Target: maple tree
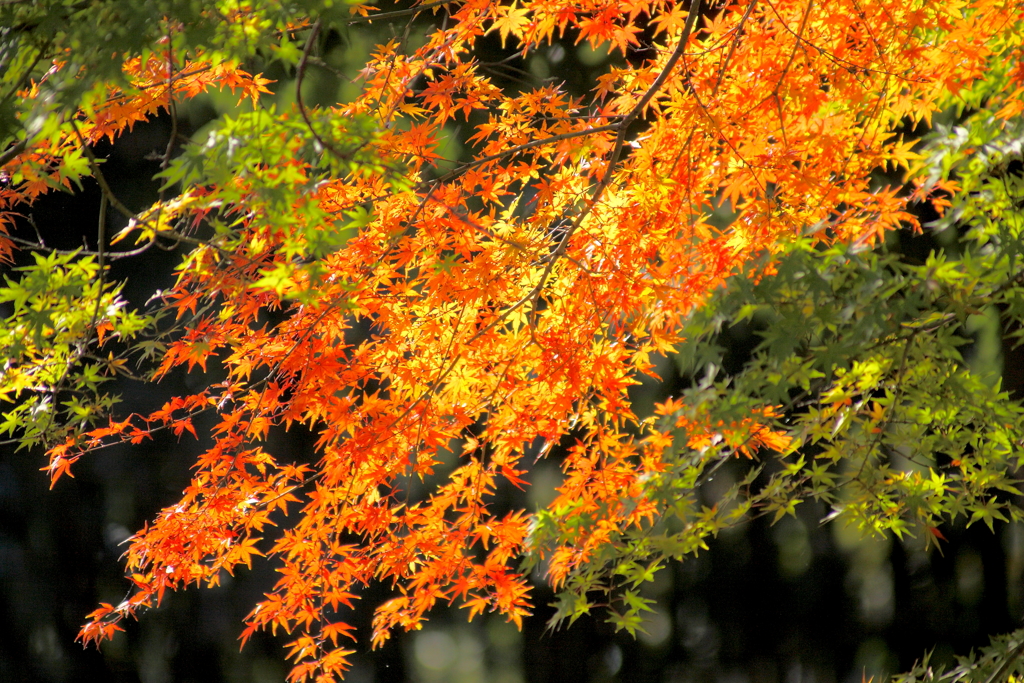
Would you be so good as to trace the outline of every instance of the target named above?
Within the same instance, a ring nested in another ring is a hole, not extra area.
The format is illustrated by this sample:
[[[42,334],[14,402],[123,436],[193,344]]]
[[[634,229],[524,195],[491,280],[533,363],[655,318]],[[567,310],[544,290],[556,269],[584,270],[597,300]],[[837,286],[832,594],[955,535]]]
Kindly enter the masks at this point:
[[[344,611],[371,581],[391,586],[395,596],[376,608],[372,645],[381,645],[395,628],[416,629],[439,602],[501,614],[519,625],[530,609],[528,574],[541,563],[559,598],[556,620],[574,620],[602,603],[616,627],[636,631],[649,604],[635,590],[665,563],[706,548],[707,538],[754,513],[782,517],[813,496],[870,532],[917,533],[938,542],[943,519],[1020,520],[1013,478],[1024,432],[1020,407],[963,365],[956,333],[978,310],[997,304],[1020,316],[1018,176],[1004,171],[1020,153],[1022,8],[997,0],[955,3],[782,0],[710,4],[666,0],[501,2],[469,0],[395,8],[303,2],[132,3],[12,3],[0,7],[4,49],[0,258],[30,248],[37,257],[0,291],[13,309],[1,331],[3,431],[27,446],[45,446],[54,485],[87,453],[114,443],[140,443],[159,429],[197,437],[196,415],[213,411],[218,418],[183,497],[132,537],[126,556],[131,596],[93,611],[79,636],[86,644],[111,638],[125,618],[160,603],[168,589],[208,585],[262,554],[275,556],[282,578],[246,618],[242,641],[259,628],[290,633],[291,680],[339,678],[351,654]],[[250,105],[218,120],[206,139],[163,154],[160,199],[145,211],[131,211],[111,190],[91,146],[202,93],[227,88]],[[605,47],[620,57],[582,98],[551,82],[531,89],[499,88],[477,58],[478,43],[492,33],[511,54],[527,55],[559,41]],[[11,236],[19,209],[53,189],[71,189],[91,175],[103,190],[95,249],[65,253]],[[304,103],[302,83],[326,34],[397,19],[410,22],[404,36],[380,44],[360,72],[354,99],[324,107]],[[908,268],[869,248],[896,227],[919,228],[910,201],[928,201],[973,226],[978,256]],[[131,310],[105,274],[110,263],[167,242],[189,246],[174,283],[148,310]],[[129,360],[149,362],[152,382],[181,367],[210,379],[148,415],[120,411],[104,383],[131,370]],[[627,392],[656,356],[678,352],[694,361],[695,386],[643,420],[634,415]],[[495,515],[488,505],[501,481],[524,487],[530,463],[564,449],[559,495],[546,509]],[[762,353],[736,378],[716,378],[713,333],[723,322],[758,316],[765,326]],[[319,461],[297,464],[263,447],[271,428],[300,423],[316,431]],[[958,104],[975,140],[953,145],[938,132],[923,156],[910,132]],[[711,508],[694,493],[725,460],[750,458],[750,474]],[[271,82],[244,66],[255,55],[289,65],[295,75],[293,105],[270,106]],[[470,130],[456,160],[440,155],[457,121]],[[917,184],[879,186],[884,170],[912,171]],[[129,220],[117,235],[105,234],[108,210]],[[898,451],[919,468],[896,468],[883,455]],[[442,472],[440,451],[456,452],[459,466]],[[260,545],[268,524],[283,527],[274,544]],[[999,191],[1000,201],[979,209],[978,195]],[[357,324],[372,332],[355,342]]]

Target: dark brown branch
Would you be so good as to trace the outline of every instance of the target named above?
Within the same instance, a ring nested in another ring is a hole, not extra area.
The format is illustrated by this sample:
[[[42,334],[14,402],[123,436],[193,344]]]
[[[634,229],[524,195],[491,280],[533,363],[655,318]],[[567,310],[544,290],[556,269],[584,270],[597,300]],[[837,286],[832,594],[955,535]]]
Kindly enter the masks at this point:
[[[532,148],[563,140],[605,132],[617,131],[620,124],[617,123],[560,134],[546,138],[529,142],[467,163],[432,181],[431,185],[439,185],[455,179],[473,168],[509,157]]]
[[[1,168],[25,151],[29,144],[29,139],[25,138],[15,143],[1,154],[0,155],[0,168]]]
[[[533,291],[526,298],[533,301],[533,311],[536,312],[536,302],[555,264],[567,251],[570,240],[596,205],[604,192],[611,183],[615,168],[620,160],[629,126],[635,121],[663,86],[675,66],[683,55],[699,14],[701,0],[691,0],[686,21],[677,46],[667,61],[662,71],[629,113],[617,124],[618,134],[608,161],[608,165],[604,176],[595,189],[585,208],[577,215],[550,256],[548,263]]]
[[[1024,652],[1024,639],[1007,656],[1003,661],[1000,667],[987,679],[985,683],[1002,683],[1007,675],[1010,668],[1014,663]]]
[[[304,49],[296,70],[296,103],[302,118],[314,139],[325,149],[340,160],[345,161],[368,144],[369,139],[348,152],[342,152],[332,143],[323,138],[316,130],[310,118],[302,97],[302,86],[312,50],[321,28],[321,23],[319,18],[314,24],[305,44]]]
[[[729,63],[735,51],[740,39],[740,35],[746,22],[749,18],[757,3],[757,0],[752,0],[738,23],[735,30],[737,34],[736,38],[732,41],[729,49],[721,65],[717,79],[711,95],[712,99],[716,95],[722,83]]]
[[[404,10],[399,10],[377,14],[370,14],[364,17],[358,17],[351,19],[346,22],[349,25],[377,21],[381,21],[415,15],[423,11],[450,4],[452,4],[452,0],[437,0]]]

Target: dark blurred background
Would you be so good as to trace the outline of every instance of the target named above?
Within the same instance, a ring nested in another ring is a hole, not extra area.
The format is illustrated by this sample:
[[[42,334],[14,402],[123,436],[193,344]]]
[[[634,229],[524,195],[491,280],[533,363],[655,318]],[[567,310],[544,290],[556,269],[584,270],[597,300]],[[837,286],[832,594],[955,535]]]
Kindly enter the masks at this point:
[[[818,522],[828,511],[806,502],[795,519],[787,518],[772,526],[760,518],[721,535],[704,554],[666,568],[644,591],[659,604],[637,640],[615,632],[598,614],[559,631],[546,630],[552,596],[540,583],[534,591],[535,612],[522,631],[492,615],[466,623],[464,610],[438,610],[423,631],[397,635],[380,651],[367,650],[371,608],[387,596],[381,588],[369,590],[352,617],[362,635],[349,680],[355,683],[414,681],[424,683],[582,683],[586,682],[849,683],[906,669],[930,647],[941,662],[987,642],[988,635],[1020,627],[1023,615],[1024,526],[997,525],[994,534],[983,525],[942,527],[947,541],[938,553],[919,540],[861,539],[853,529]],[[160,436],[135,448],[109,448],[86,457],[50,492],[43,454],[0,446],[0,623],[6,623],[8,636],[0,638],[0,682],[267,683],[283,681],[288,669],[281,646],[287,639],[259,633],[240,653],[237,640],[243,617],[276,580],[273,562],[259,561],[218,588],[177,593],[101,649],[83,649],[74,641],[79,626],[100,601],[119,603],[128,590],[119,559],[122,541],[182,493],[201,442]],[[481,59],[503,88],[531,88],[553,78],[575,95],[583,95],[612,61],[607,54],[574,44],[572,35],[540,54],[518,59],[490,38],[483,40]],[[172,128],[165,115],[96,150],[115,193],[135,211],[155,200],[158,184],[151,180]],[[351,79],[377,41],[401,33],[405,26],[374,25],[326,36],[303,88],[307,104],[352,99],[359,87]],[[100,191],[89,181],[79,193],[46,196],[26,213],[51,247],[95,246]],[[139,259],[114,263],[112,279],[127,281],[125,294],[133,305],[142,307],[154,290],[169,285],[179,252],[152,249]],[[970,356],[977,369],[1004,376],[1004,387],[1022,396],[1024,365],[993,320],[980,326]],[[215,117],[234,111],[236,98],[227,93],[204,96],[179,108],[178,127],[184,137],[202,141]],[[177,372],[154,388],[125,382],[120,387],[124,411],[146,412],[199,380]],[[671,359],[662,359],[657,372],[665,379],[636,386],[633,397],[641,413],[683,385]],[[506,504],[542,504],[549,500],[558,477],[557,453],[534,469],[530,493]],[[922,260],[931,248],[956,248],[955,235],[900,235],[890,241],[910,260]],[[283,459],[313,460],[310,433],[275,432],[267,448]],[[252,65],[277,81],[275,98],[283,107],[294,100],[294,74],[276,64]],[[722,336],[734,359],[743,359],[757,341],[749,328],[733,328]],[[460,155],[470,126],[452,127],[440,153],[454,162]],[[725,470],[709,486],[709,498],[728,487],[735,473]],[[124,225],[120,217],[110,216],[109,235]],[[29,239],[35,234],[27,219],[21,227]],[[410,34],[421,36],[430,19]]]

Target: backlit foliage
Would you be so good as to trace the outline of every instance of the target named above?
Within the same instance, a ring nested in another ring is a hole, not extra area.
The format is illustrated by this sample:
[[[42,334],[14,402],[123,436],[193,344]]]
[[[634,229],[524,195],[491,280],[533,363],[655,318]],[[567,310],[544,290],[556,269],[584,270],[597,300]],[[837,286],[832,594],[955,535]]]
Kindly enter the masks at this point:
[[[935,151],[933,175],[913,193],[877,183],[877,172],[926,169],[907,134],[953,104],[1001,108],[983,125],[1021,153],[1007,123],[1020,113],[1021,59],[1021,8],[1011,2],[747,0],[733,4],[650,0],[470,0],[397,7],[273,2],[151,2],[134,33],[116,22],[134,3],[4,4],[4,173],[0,196],[0,230],[41,193],[94,175],[104,190],[103,208],[130,216],[129,226],[94,252],[51,256],[0,291],[14,306],[2,336],[4,431],[47,447],[53,484],[89,451],[117,442],[140,443],[157,429],[195,435],[194,417],[208,411],[218,417],[183,497],[132,537],[125,557],[133,592],[121,605],[101,604],[80,633],[86,643],[110,638],[124,618],[159,603],[168,589],[209,584],[266,553],[279,565],[282,578],[247,617],[243,641],[259,628],[291,633],[292,680],[335,680],[347,667],[345,609],[371,581],[391,586],[394,597],[376,608],[374,646],[397,628],[417,629],[436,603],[501,614],[519,625],[530,610],[529,570],[541,563],[560,597],[558,617],[573,620],[601,601],[618,627],[634,631],[648,606],[635,590],[667,560],[699,551],[709,535],[752,514],[784,515],[812,495],[869,530],[917,533],[960,513],[985,522],[1019,514],[991,494],[1013,488],[1005,473],[1020,455],[1021,413],[993,388],[962,370],[956,340],[942,338],[1018,280],[1010,260],[1006,279],[973,285],[940,258],[909,272],[865,250],[894,228],[916,225],[908,200],[957,196],[955,157]],[[161,201],[136,215],[112,195],[89,146],[204,91],[226,87],[253,106],[219,121],[206,141],[163,156]],[[658,355],[683,350],[707,368],[700,341],[725,319],[764,313],[779,327],[744,380],[717,383],[714,372],[643,422],[632,413],[627,391]],[[490,33],[509,51],[529,56],[557,41],[607,47],[615,57],[585,97],[573,96],[555,82],[520,90],[499,87],[475,55]],[[359,96],[328,108],[303,103],[302,81],[324,35],[376,21],[413,21],[421,40],[399,37],[378,46],[358,76]],[[125,369],[114,342],[152,358],[154,382],[179,367],[219,378],[144,416],[115,410],[99,383]],[[127,310],[102,274],[108,261],[174,240],[190,247],[174,284],[145,315]],[[548,509],[494,514],[488,504],[503,481],[521,488],[536,458],[564,449],[564,481]],[[755,492],[756,467],[719,506],[703,507],[695,492],[713,468],[732,457],[782,463]],[[266,105],[269,81],[242,68],[242,59],[256,53],[294,66],[296,94],[289,109]],[[297,423],[316,431],[319,461],[303,466],[263,448],[270,429]],[[957,412],[965,394],[1006,407],[989,428],[965,446],[958,435],[992,416]],[[938,383],[954,403],[943,430],[919,412]],[[896,471],[879,454],[909,442],[921,447],[920,467]],[[434,482],[441,451],[457,453],[458,466],[424,496],[410,496],[412,479]],[[439,156],[455,125],[472,130],[459,160]],[[85,33],[100,20],[117,31],[105,48]],[[956,458],[955,472],[935,469],[934,450]],[[259,542],[272,523],[284,527],[275,544]],[[10,259],[18,242],[0,238],[0,255]],[[951,297],[958,304],[943,314],[930,311]],[[726,281],[716,307],[701,308]]]

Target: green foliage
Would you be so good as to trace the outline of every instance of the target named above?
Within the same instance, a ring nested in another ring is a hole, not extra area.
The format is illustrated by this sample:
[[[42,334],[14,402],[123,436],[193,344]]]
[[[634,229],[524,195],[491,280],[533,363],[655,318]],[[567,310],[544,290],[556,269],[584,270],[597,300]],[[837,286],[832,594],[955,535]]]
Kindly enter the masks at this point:
[[[215,233],[211,243],[222,253],[260,252],[260,246],[249,233],[243,238],[235,228],[255,220],[272,232],[265,241],[279,243],[278,252],[284,259],[262,269],[255,286],[281,294],[297,296],[296,276],[300,271],[314,281],[322,274],[316,261],[340,248],[371,216],[364,201],[329,211],[321,207],[323,199],[318,192],[322,180],[335,177],[376,175],[393,188],[404,186],[403,169],[384,166],[369,150],[368,142],[379,133],[369,117],[333,118],[320,111],[308,114],[313,117],[308,124],[294,112],[279,114],[274,106],[217,120],[204,145],[190,145],[158,175],[167,186],[190,188],[189,207],[203,211],[205,222]],[[137,243],[143,244],[154,239],[164,225],[134,222],[127,231],[137,230]]]
[[[21,269],[22,275],[17,279],[5,278],[6,286],[0,288],[0,302],[8,302],[13,309],[0,326],[0,358],[5,359],[0,374],[0,406],[14,405],[3,411],[0,434],[13,435],[18,432],[18,448],[57,442],[106,416],[116,399],[101,390],[101,386],[116,374],[127,372],[125,357],[108,349],[104,356],[102,347],[132,339],[154,321],[127,309],[120,295],[120,287],[103,281],[95,258],[74,253],[46,255],[35,254],[35,264]]]
[[[910,671],[893,678],[893,683],[999,683],[1006,681],[1017,683],[1024,678],[1024,660],[1021,656],[1024,652],[1024,629],[1010,634],[993,637],[989,645],[977,652],[973,651],[966,656],[956,658],[956,665],[945,670],[931,665],[931,653],[927,653]]]

